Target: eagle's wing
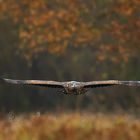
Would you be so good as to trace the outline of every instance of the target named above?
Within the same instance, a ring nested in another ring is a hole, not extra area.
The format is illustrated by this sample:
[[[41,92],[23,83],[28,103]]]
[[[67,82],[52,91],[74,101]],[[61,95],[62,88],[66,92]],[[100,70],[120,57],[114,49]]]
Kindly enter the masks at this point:
[[[104,81],[96,81],[86,82],[84,83],[84,87],[87,88],[102,87],[107,86],[120,85],[135,86],[140,86],[140,81],[126,81],[112,80],[108,80]]]
[[[44,86],[48,87],[57,88],[65,88],[63,86],[64,82],[51,81],[39,80],[17,80],[9,79],[1,78],[0,81],[6,82],[7,83],[14,84],[29,85]]]

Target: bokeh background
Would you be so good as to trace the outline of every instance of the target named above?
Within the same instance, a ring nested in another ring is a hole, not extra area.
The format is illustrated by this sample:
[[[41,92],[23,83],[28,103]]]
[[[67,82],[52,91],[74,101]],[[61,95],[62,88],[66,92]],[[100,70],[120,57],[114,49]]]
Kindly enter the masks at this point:
[[[33,0],[0,0],[0,76],[4,78],[23,79],[33,79],[48,80],[67,81],[72,80],[81,81],[104,80],[112,79],[125,80],[140,80],[140,0],[85,0]],[[0,111],[5,112],[12,111],[16,112],[45,111],[62,111],[71,110],[102,111],[106,111],[110,112],[115,111],[123,111],[139,113],[140,111],[140,88],[136,87],[109,87],[90,90],[87,94],[78,96],[69,96],[58,93],[56,89],[48,89],[44,87],[35,87],[11,85],[0,83]]]

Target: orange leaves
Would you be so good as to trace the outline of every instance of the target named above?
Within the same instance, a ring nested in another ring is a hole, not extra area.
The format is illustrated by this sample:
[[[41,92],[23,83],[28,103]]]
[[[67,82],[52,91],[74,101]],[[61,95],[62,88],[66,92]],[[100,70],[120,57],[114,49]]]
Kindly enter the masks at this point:
[[[140,30],[140,20],[139,16],[135,16],[140,12],[139,9],[139,5],[137,0],[119,0],[115,2],[116,4],[112,9],[118,17],[113,19],[109,28],[108,32],[110,32],[112,37],[113,37],[116,43],[112,46],[116,46],[118,50],[119,51],[117,51],[120,57],[118,58],[120,58],[126,62],[128,62],[129,58],[135,56],[138,51],[136,51],[140,49],[138,48],[139,44],[139,40],[140,34],[139,28]]]
[[[119,39],[121,43],[126,43],[127,41],[131,41],[133,44],[134,42],[137,43],[139,42],[140,32],[139,30],[140,26],[140,19],[138,18],[134,18],[136,19],[130,19],[127,24],[122,24],[116,21],[113,21],[112,24],[112,30],[111,32],[113,36],[117,39]]]
[[[112,29],[114,30],[112,30],[116,35],[120,35],[120,37],[125,37],[125,31],[127,32],[129,30],[128,34],[129,34],[133,31],[138,30],[136,29],[140,27],[137,27],[137,21],[140,21],[140,19],[136,16],[134,16],[138,14],[137,12],[139,11],[139,7],[137,3],[135,2],[138,0],[120,0],[116,2],[116,6],[114,7],[116,14],[121,16],[121,18],[119,19],[117,19],[112,22],[113,27]],[[125,22],[124,20],[125,18]],[[140,5],[140,2],[139,3]]]
[[[65,1],[61,0],[38,0],[34,1],[28,0],[19,1],[15,0],[8,0],[0,3],[1,10],[4,16],[6,14],[18,24],[19,30],[20,45],[22,46],[19,50],[32,56],[33,55],[45,51],[49,51],[52,53],[62,53],[70,43],[72,47],[73,46],[95,46],[97,51],[102,51],[102,56],[99,56],[100,60],[105,60],[107,54],[112,54],[112,52],[116,53],[112,48],[106,47],[105,51],[100,48],[100,46],[115,46],[117,49],[118,54],[123,55],[120,53],[125,51],[119,51],[121,46],[126,52],[130,51],[132,45],[138,46],[140,34],[139,30],[140,26],[140,20],[138,16],[139,8],[140,0],[126,0],[110,1],[106,1],[103,3],[96,1],[85,1],[69,0]],[[109,34],[108,38],[103,35],[105,34]],[[95,42],[100,45],[96,47]],[[109,39],[111,35],[112,40]],[[104,43],[108,40],[106,45]],[[124,46],[128,46],[127,48]]]
[[[118,0],[117,2],[116,0],[116,4],[115,8],[116,12],[126,16],[131,16],[133,13],[134,15],[134,13],[138,8],[139,10],[140,2],[139,0]]]
[[[46,37],[46,41],[50,42],[54,42],[55,40],[55,36],[51,33],[49,33]]]
[[[0,4],[0,9],[1,15],[3,13],[6,18],[5,14],[6,15],[8,12],[8,16],[13,18],[14,22],[17,22],[19,18],[21,15],[21,10],[18,5],[19,4],[14,2],[16,1],[12,0],[10,1],[8,0],[6,1],[1,1]]]
[[[91,26],[87,24],[83,23],[81,23],[77,29],[76,34],[77,32],[77,38],[75,40],[75,45],[79,46],[77,45],[81,44],[79,45],[85,44],[89,44],[87,43],[92,44],[96,39],[97,41],[100,37],[100,31],[96,29],[95,29]]]
[[[28,31],[30,38],[26,38],[25,34],[26,32],[22,33],[21,36],[27,39],[31,46],[34,46],[36,44],[31,40],[35,40],[32,38],[37,38],[35,39],[36,41],[38,46],[35,48],[40,48],[39,45],[44,44],[46,44],[46,50],[47,49],[51,52],[53,52],[53,49],[56,54],[56,52],[59,53],[64,51],[67,46],[65,45],[68,44],[68,41],[71,37],[73,33],[76,29],[75,23],[77,22],[78,18],[76,13],[68,9],[66,10],[60,7],[59,9],[54,9],[54,10],[46,8],[45,10],[43,9],[44,12],[40,12],[35,4],[35,6],[31,7],[35,10],[33,14],[31,11],[31,15],[25,16],[24,19],[24,25]],[[38,42],[38,37],[39,39],[41,35],[41,39],[42,38],[40,42]],[[54,43],[55,45],[57,47],[54,47]],[[30,48],[34,49],[32,47]],[[43,47],[44,48],[45,50],[45,47]],[[49,43],[49,47],[48,45]]]
[[[65,40],[63,43],[59,43],[55,42],[57,43],[52,43],[51,46],[48,46],[48,50],[49,52],[59,54],[64,53],[64,51],[65,51],[68,44],[67,40],[66,42]]]
[[[133,11],[133,8],[129,7],[131,6],[127,6],[122,8],[121,7],[120,12],[121,12],[126,15],[128,16],[132,15]]]
[[[77,46],[79,45],[88,43],[93,41],[97,35],[99,33],[93,31],[91,26],[83,19],[81,19],[81,17],[79,9],[81,7],[81,3],[77,3],[77,1],[70,0],[64,2],[60,0],[60,1],[55,0],[50,2],[51,1],[39,0],[33,1],[29,1],[25,0],[21,1],[12,0],[12,2],[9,0],[2,4],[5,4],[9,10],[13,9],[12,13],[6,12],[19,24],[20,28],[19,35],[21,43],[21,51],[28,53],[32,55],[38,51],[40,54],[40,50],[44,51],[48,49],[48,51],[53,52],[53,51],[59,53],[63,52],[66,48],[68,44],[72,44]],[[40,48],[44,48],[45,49],[40,49]],[[43,44],[43,47],[39,47],[42,46]],[[96,35],[93,34],[95,33]]]
[[[45,8],[45,4],[46,4],[44,0],[34,0],[36,1],[31,1],[26,4],[29,4],[31,10],[32,9],[37,9],[42,8],[40,9]],[[27,0],[23,0],[26,1],[27,3]]]
[[[100,46],[99,47],[100,50],[97,54],[97,59],[100,61],[104,61],[106,60],[111,61],[115,64],[119,64],[117,63],[122,62],[127,63],[129,59],[130,56],[133,55],[133,52],[129,50],[130,48],[126,46],[125,47],[122,45],[102,45]]]

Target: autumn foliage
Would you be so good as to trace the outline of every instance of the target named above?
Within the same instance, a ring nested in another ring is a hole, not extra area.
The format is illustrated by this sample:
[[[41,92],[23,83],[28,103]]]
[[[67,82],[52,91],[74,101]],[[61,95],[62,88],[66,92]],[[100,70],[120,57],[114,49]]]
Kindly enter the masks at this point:
[[[140,0],[119,0],[115,1],[111,0],[44,0],[0,0],[0,74],[3,78],[32,79],[39,79],[65,81],[71,80],[84,81],[110,79],[133,80],[140,80],[139,68],[140,64],[139,58],[140,50],[139,43],[140,45],[140,19],[139,15],[140,11]],[[48,108],[59,106],[66,106],[73,107],[77,104],[86,106],[86,105],[95,103],[95,109],[100,106],[110,108],[118,108],[117,103],[124,109],[130,109],[132,106],[137,109],[140,105],[139,96],[139,92],[136,94],[131,94],[131,90],[137,92],[138,90],[134,87],[130,90],[115,88],[110,88],[105,92],[111,95],[103,94],[104,90],[99,90],[100,94],[92,94],[91,97],[73,97],[70,99],[56,93],[57,101],[54,101],[54,95],[48,90],[43,91],[37,88],[35,91],[30,89],[13,88],[2,85],[0,91],[1,92],[0,101],[1,109],[8,111],[13,108],[20,108],[24,109],[40,107],[44,106]],[[89,93],[96,93],[95,89]],[[18,102],[15,103],[15,97]]]
[[[114,63],[120,60],[128,61],[129,57],[134,56],[139,46],[140,28],[140,18],[138,13],[140,13],[139,4],[140,6],[140,0],[123,0],[113,1],[107,0],[103,1],[99,0],[86,1],[70,0],[65,1],[61,0],[41,0],[31,1],[25,0],[21,1],[13,0],[0,1],[1,17],[2,19],[8,17],[12,20],[19,25],[19,33],[20,45],[19,49],[26,57],[37,56],[42,52],[47,51],[55,53],[61,53],[65,51],[68,46],[72,47],[73,46],[86,46],[96,48],[99,52],[97,56],[98,60],[104,61],[106,59],[112,59]],[[108,58],[108,54],[110,56],[115,49],[116,54]],[[105,36],[111,40],[108,41],[103,39]]]
[[[20,44],[20,48],[24,53],[25,56],[32,55],[36,55],[41,52],[45,51],[46,49],[51,52],[60,53],[64,51],[68,45],[74,45],[76,46],[80,44],[84,44],[88,42],[93,41],[95,37],[94,32],[92,26],[83,19],[80,12],[81,5],[75,1],[60,1],[54,0],[50,2],[50,1],[41,0],[33,1],[19,1],[13,0],[11,1],[1,2],[2,11],[4,14],[8,14],[13,20],[16,24],[20,24],[19,31],[19,39],[21,40]]]

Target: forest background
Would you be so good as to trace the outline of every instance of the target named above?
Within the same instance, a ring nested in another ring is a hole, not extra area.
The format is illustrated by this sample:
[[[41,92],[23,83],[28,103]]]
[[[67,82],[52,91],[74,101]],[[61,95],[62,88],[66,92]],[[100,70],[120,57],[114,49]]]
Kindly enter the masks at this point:
[[[119,0],[115,1],[111,0],[57,0],[4,0],[0,0],[0,76],[4,78],[23,79],[33,79],[48,80],[67,81],[72,80],[81,81],[104,80],[112,79],[125,80],[140,80],[140,29],[140,0]],[[45,111],[85,110],[92,111],[118,111],[122,110],[130,112],[139,112],[140,106],[140,89],[137,87],[113,87],[94,89],[90,91],[85,95],[75,96],[69,96],[58,93],[56,89],[50,89],[43,87],[27,87],[12,85],[1,84],[0,85],[0,111],[6,112],[12,110],[16,112]]]

